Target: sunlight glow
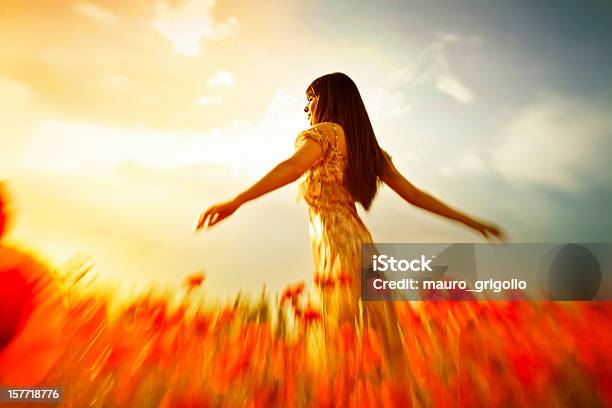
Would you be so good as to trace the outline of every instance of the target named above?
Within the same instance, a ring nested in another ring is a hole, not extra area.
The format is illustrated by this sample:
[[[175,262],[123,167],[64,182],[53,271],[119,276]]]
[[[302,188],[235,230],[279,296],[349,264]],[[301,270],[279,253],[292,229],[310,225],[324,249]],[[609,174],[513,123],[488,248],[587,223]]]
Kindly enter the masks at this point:
[[[226,166],[234,173],[240,172],[252,179],[263,176],[274,164],[292,154],[294,138],[304,125],[298,99],[279,92],[273,99],[264,117],[258,123],[236,122],[228,128],[211,130],[205,133],[154,130],[140,127],[126,128],[114,128],[93,123],[58,121],[60,120],[42,122],[34,131],[29,145],[25,152],[22,166],[28,169],[61,173],[79,173],[84,172],[101,176],[109,174],[124,163],[133,163],[147,168],[160,169],[207,163]],[[202,97],[197,103],[204,104],[218,102],[217,97]]]

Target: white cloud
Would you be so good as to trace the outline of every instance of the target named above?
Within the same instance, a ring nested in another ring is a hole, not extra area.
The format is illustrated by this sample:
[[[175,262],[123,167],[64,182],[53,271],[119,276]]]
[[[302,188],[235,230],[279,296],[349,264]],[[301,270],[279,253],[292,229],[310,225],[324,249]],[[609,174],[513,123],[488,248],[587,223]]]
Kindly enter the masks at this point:
[[[151,25],[166,39],[172,43],[176,53],[190,57],[198,57],[201,51],[201,40],[206,39],[219,39],[237,35],[238,21],[234,16],[224,22],[216,23],[210,14],[210,10],[215,2],[211,0],[192,0],[179,7],[170,6],[164,2],[156,2],[156,15]]]
[[[610,152],[610,138],[612,134],[612,119],[606,112],[584,103],[557,96],[547,96],[538,102],[523,108],[511,117],[503,132],[505,136],[503,141],[492,153],[493,164],[503,176],[516,183],[534,183],[547,185],[567,191],[579,191],[586,184],[594,182],[609,182],[609,166],[606,152]]]
[[[556,95],[546,95],[538,101],[523,107],[512,114],[499,128],[496,144],[480,145],[466,149],[447,146],[444,164],[439,167],[440,175],[451,178],[468,174],[497,172],[510,183],[543,185],[568,192],[578,192],[593,185],[607,185],[612,190],[609,160],[606,153],[612,149],[612,120],[605,110],[583,102]]]
[[[149,168],[165,168],[205,163],[222,165],[236,172],[243,172],[249,177],[259,177],[275,163],[292,153],[294,139],[302,128],[306,126],[306,119],[300,106],[301,100],[281,92],[276,92],[264,116],[256,123],[237,122],[225,128],[212,130],[206,133],[190,132],[167,132],[139,127],[114,128],[92,123],[57,121],[41,122],[34,131],[22,164],[28,169],[65,174],[70,173],[90,173],[96,175],[107,175],[123,163],[134,163]],[[215,103],[218,97],[202,97],[200,103]]]
[[[208,85],[212,87],[231,87],[235,84],[235,80],[231,72],[224,70],[219,70],[213,77],[208,80]]]
[[[470,104],[476,99],[475,94],[453,71],[452,65],[447,56],[449,47],[462,47],[473,48],[479,46],[483,40],[477,36],[467,36],[455,33],[439,33],[434,41],[419,54],[417,58],[417,63],[421,68],[413,73],[411,80],[415,83],[430,83],[434,85],[437,90],[451,97],[458,102],[462,104]]]
[[[363,93],[368,111],[368,113],[372,120],[377,121],[402,115],[410,110],[410,107],[403,93],[390,87],[391,89],[380,87],[372,87],[369,89],[364,89]]]
[[[439,42],[468,45],[469,46],[480,46],[483,41],[481,37],[476,35],[468,36],[456,33],[442,32],[437,35],[438,42]]]
[[[73,10],[77,13],[81,15],[92,19],[98,22],[106,24],[110,24],[115,23],[118,19],[116,15],[110,11],[92,3],[83,1],[80,1],[73,4]]]
[[[486,171],[490,170],[490,166],[486,158],[486,152],[478,151],[462,151],[459,149],[450,149],[455,153],[449,153],[438,167],[439,173],[446,178],[456,178],[464,176],[481,175]],[[454,157],[458,157],[458,159],[454,159]]]
[[[140,128],[113,128],[90,123],[54,121],[41,122],[34,132],[31,143],[26,154],[24,164],[28,168],[46,171],[65,173],[82,172],[88,169],[98,174],[103,174],[125,162],[132,162],[146,167],[163,168],[196,163],[206,156],[202,148],[206,146],[205,140],[214,140],[219,131],[213,131],[206,135],[176,132],[161,132]],[[48,155],[51,150],[54,155]]]
[[[457,79],[453,77],[446,75],[440,75],[437,79],[436,84],[436,88],[440,91],[449,95],[459,102],[463,104],[468,104],[473,102],[474,98],[472,93],[469,88],[462,83]]]
[[[411,110],[411,106],[406,95],[405,90],[406,84],[410,82],[414,74],[407,66],[401,68],[387,71],[381,78],[378,71],[374,76],[376,78],[366,82],[366,86],[360,87],[360,92],[363,98],[368,114],[373,121],[383,121],[397,117],[405,114]]]
[[[460,41],[460,36],[454,33],[441,33],[439,34],[438,35],[438,39],[444,42],[452,43],[456,43]]]
[[[222,101],[222,97],[218,95],[214,95],[216,96],[203,96],[197,99],[197,103],[200,105],[207,105],[215,103],[219,103]]]
[[[238,18],[231,16],[224,22],[218,23],[215,30],[215,36],[218,38],[223,38],[232,37],[237,34],[237,30],[239,26]]]

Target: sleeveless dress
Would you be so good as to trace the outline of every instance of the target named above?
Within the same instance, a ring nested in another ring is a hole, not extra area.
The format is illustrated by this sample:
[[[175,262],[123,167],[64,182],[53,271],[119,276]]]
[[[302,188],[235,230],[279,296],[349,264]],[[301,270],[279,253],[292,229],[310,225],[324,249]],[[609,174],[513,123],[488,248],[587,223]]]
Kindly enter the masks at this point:
[[[389,348],[398,347],[397,316],[393,302],[382,301],[360,301],[361,243],[373,243],[370,233],[358,215],[354,199],[344,184],[344,177],[348,158],[338,149],[338,124],[331,123],[335,138],[333,145],[322,132],[320,123],[300,133],[294,143],[297,150],[308,138],[316,141],[322,149],[322,156],[304,175],[299,185],[298,202],[302,197],[308,206],[309,227],[314,263],[314,281],[319,290],[325,327],[338,327],[346,322],[352,323],[359,327],[368,326],[377,330]]]

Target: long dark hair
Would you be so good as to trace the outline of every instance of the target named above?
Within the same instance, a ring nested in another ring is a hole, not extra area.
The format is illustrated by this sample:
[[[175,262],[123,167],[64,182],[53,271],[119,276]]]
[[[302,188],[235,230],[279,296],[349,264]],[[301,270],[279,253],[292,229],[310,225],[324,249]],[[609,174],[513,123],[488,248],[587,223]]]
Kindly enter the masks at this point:
[[[346,170],[345,179],[346,186],[356,202],[359,202],[368,211],[379,187],[383,173],[386,168],[386,160],[384,154],[377,141],[363,101],[356,85],[351,78],[342,73],[336,72],[315,79],[309,86],[306,92],[307,96],[318,96],[317,108],[312,113],[315,124],[323,122],[331,122],[340,124],[344,130],[348,149],[348,165]]]

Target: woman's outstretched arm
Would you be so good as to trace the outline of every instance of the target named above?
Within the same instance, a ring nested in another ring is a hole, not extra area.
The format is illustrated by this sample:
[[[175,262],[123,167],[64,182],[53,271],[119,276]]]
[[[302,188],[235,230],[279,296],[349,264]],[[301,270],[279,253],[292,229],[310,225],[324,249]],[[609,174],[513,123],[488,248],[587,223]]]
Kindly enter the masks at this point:
[[[296,180],[314,164],[322,156],[322,150],[320,145],[315,141],[307,138],[298,150],[289,158],[278,164],[263,177],[249,188],[230,200],[214,204],[204,211],[200,217],[197,225],[196,230],[201,230],[206,226],[210,227],[233,214],[239,207],[248,202],[284,186]]]
[[[385,152],[387,160],[387,170],[384,174],[382,180],[386,184],[391,188],[409,203],[426,210],[445,217],[462,223],[478,232],[488,239],[494,237],[503,240],[507,239],[505,235],[499,227],[493,224],[478,221],[467,215],[448,206],[436,198],[416,187],[405,178],[394,166],[389,155]]]

